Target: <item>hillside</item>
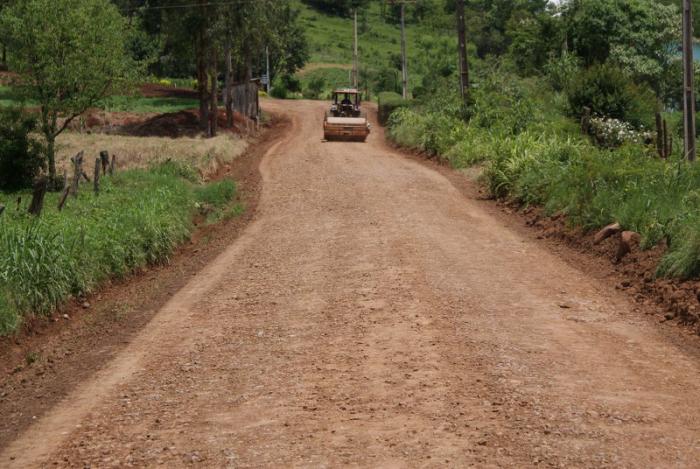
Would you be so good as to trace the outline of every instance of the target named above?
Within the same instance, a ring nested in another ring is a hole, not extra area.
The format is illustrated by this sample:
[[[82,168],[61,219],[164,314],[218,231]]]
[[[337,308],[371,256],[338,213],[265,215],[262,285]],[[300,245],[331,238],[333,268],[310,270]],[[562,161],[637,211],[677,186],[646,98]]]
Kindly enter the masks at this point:
[[[299,0],[294,0],[295,7],[301,11],[300,22],[307,35],[311,57],[306,67],[297,74],[305,90],[314,79],[324,81],[324,93],[334,87],[348,85],[350,78],[350,70],[352,65],[353,25],[352,19],[325,14],[308,6]],[[380,4],[373,2],[358,18],[360,74],[361,88],[369,87],[373,95],[380,91],[392,90],[399,91],[401,84],[400,56],[401,52],[400,37],[400,26],[387,22],[382,16]],[[452,39],[452,30],[447,27],[452,17],[436,14],[429,20],[425,19],[420,22],[408,21],[406,26],[407,46],[409,61],[409,86],[412,90],[421,83],[423,71],[427,65],[424,52],[439,45],[446,46]]]

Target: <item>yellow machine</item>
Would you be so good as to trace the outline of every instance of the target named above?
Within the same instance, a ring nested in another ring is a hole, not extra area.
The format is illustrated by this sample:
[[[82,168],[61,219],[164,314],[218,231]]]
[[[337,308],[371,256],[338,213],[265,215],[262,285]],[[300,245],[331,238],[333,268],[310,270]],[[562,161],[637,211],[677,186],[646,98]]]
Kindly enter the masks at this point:
[[[361,101],[361,96],[358,90],[350,88],[345,89],[338,89],[333,92],[333,100],[330,111],[327,112],[324,121],[324,138],[327,140],[356,141],[365,141],[370,132],[370,125],[366,117],[362,112],[360,107]]]

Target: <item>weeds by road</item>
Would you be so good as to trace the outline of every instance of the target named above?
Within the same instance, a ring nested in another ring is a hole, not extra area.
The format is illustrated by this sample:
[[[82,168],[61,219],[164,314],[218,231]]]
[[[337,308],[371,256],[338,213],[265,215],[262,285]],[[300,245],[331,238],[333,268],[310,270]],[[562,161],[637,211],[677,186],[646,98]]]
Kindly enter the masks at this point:
[[[0,334],[6,334],[17,329],[26,315],[48,315],[70,296],[78,296],[90,291],[107,279],[122,276],[148,265],[167,261],[174,248],[188,238],[193,226],[193,215],[199,212],[211,218],[235,196],[235,184],[229,179],[207,185],[199,185],[199,174],[193,168],[173,162],[166,162],[148,170],[136,169],[125,171],[104,180],[100,195],[96,197],[88,190],[79,194],[78,198],[69,200],[65,209],[59,213],[56,207],[59,194],[50,194],[45,202],[46,208],[40,219],[35,219],[21,210],[8,209],[0,220]],[[8,205],[19,196],[26,198],[28,194],[1,194],[0,199]]]

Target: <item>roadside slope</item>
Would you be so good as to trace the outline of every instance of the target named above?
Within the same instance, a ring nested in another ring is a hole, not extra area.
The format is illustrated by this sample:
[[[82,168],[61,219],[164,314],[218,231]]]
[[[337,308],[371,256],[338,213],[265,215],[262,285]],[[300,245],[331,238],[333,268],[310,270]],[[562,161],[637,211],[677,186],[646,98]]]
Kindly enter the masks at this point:
[[[2,451],[0,464],[18,468],[55,463],[60,466],[156,465],[183,466],[199,462],[207,466],[467,466],[529,466],[540,462],[568,466],[693,466],[700,458],[700,369],[697,345],[669,343],[652,323],[631,313],[632,305],[624,296],[566,263],[536,243],[508,229],[475,201],[465,198],[444,176],[385,147],[378,131],[365,143],[321,143],[322,102],[266,102],[269,109],[290,115],[293,126],[262,161],[263,188],[257,217],[240,238],[182,289],[160,310],[151,323],[106,367]]]

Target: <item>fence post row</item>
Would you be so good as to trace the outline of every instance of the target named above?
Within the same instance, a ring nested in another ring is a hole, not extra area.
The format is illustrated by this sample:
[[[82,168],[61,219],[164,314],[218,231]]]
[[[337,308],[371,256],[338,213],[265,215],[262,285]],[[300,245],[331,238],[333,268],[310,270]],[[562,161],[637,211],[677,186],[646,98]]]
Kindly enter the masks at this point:
[[[74,171],[71,184],[68,183],[68,172],[64,170],[63,181],[63,190],[57,207],[60,212],[65,205],[68,195],[71,194],[77,198],[81,177],[90,183],[90,178],[83,169],[84,151],[81,151],[71,159]],[[99,196],[100,188],[100,176],[108,174],[113,176],[116,166],[116,155],[112,155],[111,162],[107,151],[101,151],[95,161],[93,185],[95,194]],[[39,216],[43,209],[44,201],[49,185],[49,178],[46,176],[41,176],[35,180],[33,187],[32,197],[28,212],[33,215]],[[17,211],[21,209],[22,197],[17,197]],[[6,206],[0,203],[0,216],[5,211]]]

